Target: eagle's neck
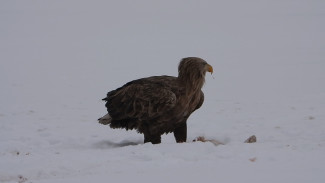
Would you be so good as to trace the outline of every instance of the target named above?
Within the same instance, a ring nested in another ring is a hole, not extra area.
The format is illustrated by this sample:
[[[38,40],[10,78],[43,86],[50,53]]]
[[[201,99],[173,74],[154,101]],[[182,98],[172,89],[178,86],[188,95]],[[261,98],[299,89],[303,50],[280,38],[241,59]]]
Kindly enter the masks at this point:
[[[205,73],[198,73],[200,72],[194,73],[185,73],[179,72],[179,74],[178,79],[182,86],[183,85],[185,88],[187,96],[188,95],[193,94],[197,92],[200,92],[205,82]]]

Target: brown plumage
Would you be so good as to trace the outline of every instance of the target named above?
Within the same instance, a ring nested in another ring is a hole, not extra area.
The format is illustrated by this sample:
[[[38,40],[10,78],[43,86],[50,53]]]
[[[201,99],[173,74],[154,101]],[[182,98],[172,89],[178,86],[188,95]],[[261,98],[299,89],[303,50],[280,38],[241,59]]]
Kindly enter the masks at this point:
[[[189,57],[181,60],[178,69],[178,77],[168,76],[153,76],[132,81],[115,90],[108,92],[107,97],[103,99],[106,103],[108,114],[99,119],[99,123],[110,126],[112,128],[124,128],[127,130],[135,129],[140,133],[144,133],[144,142],[150,142],[154,144],[161,142],[161,134],[173,132],[177,142],[185,142],[187,137],[187,127],[186,122],[191,113],[200,108],[204,100],[204,95],[201,89],[205,81],[205,76],[206,72],[213,72],[212,66],[202,59],[195,57]]]

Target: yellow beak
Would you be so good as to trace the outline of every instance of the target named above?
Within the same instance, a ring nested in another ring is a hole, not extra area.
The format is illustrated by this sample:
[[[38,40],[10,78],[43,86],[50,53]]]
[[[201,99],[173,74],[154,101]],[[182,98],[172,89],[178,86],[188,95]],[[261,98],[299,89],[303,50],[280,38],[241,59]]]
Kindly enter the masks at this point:
[[[211,73],[212,75],[213,71],[213,67],[211,65],[207,64],[206,67],[207,71]]]

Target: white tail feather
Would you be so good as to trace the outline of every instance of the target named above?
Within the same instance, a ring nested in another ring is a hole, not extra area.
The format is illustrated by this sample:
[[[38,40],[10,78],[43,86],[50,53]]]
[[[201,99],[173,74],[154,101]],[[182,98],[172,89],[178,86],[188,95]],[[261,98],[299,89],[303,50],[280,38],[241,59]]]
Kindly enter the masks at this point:
[[[112,119],[110,115],[108,113],[102,117],[98,119],[99,123],[100,123],[104,125],[106,125],[110,124]]]

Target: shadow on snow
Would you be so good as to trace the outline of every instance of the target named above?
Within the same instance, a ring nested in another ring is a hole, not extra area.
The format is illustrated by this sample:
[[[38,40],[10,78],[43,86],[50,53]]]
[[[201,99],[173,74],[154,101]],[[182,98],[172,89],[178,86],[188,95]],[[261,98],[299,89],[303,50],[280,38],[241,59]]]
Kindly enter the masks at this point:
[[[132,146],[140,144],[143,144],[143,141],[137,140],[139,141],[132,141],[124,140],[118,143],[106,140],[105,141],[101,141],[96,143],[93,145],[95,148],[102,149],[119,148],[120,147]]]

